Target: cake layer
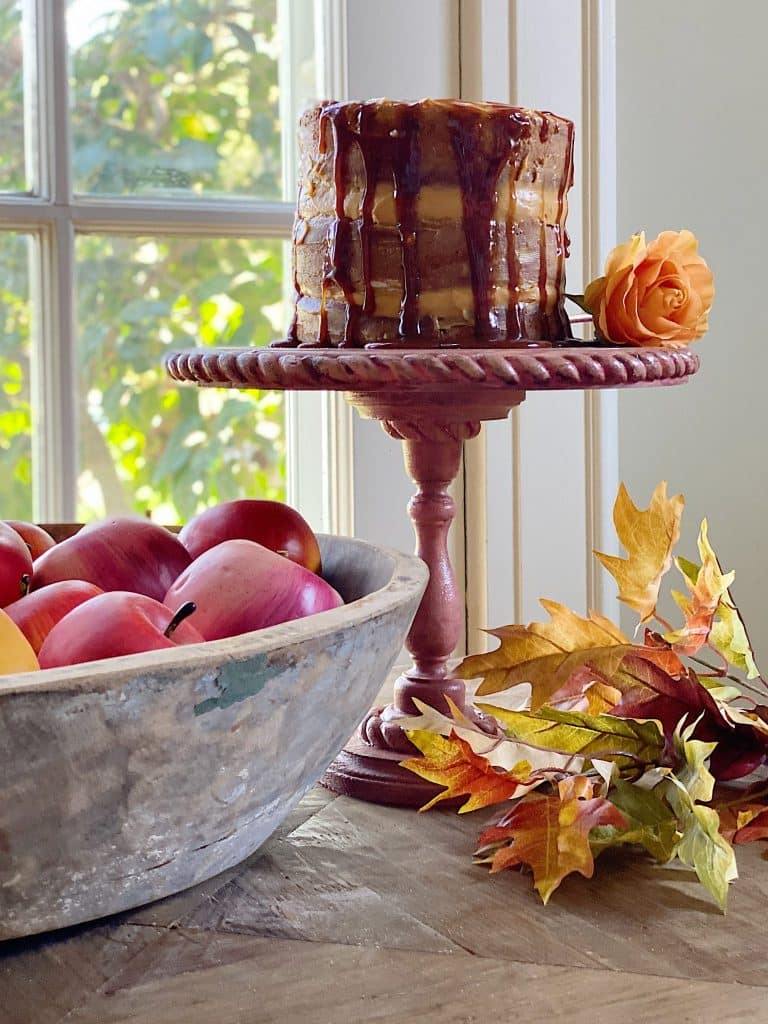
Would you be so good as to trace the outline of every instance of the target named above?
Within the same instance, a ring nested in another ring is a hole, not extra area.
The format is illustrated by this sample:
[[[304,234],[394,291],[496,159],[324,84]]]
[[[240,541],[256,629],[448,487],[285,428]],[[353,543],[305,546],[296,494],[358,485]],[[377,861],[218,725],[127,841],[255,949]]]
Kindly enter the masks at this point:
[[[302,116],[299,129],[300,183],[294,239],[295,316],[290,335],[297,344],[358,345],[380,341],[408,344],[495,343],[519,339],[552,340],[571,337],[563,302],[567,192],[572,180],[572,123],[551,114],[496,105],[430,100],[409,104],[384,101],[319,105]]]

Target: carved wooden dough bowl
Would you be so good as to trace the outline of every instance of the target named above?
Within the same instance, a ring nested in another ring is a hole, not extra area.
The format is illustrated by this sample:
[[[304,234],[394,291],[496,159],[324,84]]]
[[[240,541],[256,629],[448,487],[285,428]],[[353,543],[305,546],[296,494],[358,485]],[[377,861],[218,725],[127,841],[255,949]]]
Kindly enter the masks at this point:
[[[350,538],[320,537],[325,576],[350,603],[338,609],[229,640],[62,669],[0,678],[0,940],[79,923],[149,902],[199,883],[250,855],[272,833],[336,755],[368,709],[399,652],[426,583],[427,569],[420,560]]]

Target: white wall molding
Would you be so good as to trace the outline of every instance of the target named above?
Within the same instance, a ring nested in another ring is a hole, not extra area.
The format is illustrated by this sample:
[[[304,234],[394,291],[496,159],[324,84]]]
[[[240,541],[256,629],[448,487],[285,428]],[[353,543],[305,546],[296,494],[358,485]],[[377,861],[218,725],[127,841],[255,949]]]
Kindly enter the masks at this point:
[[[617,222],[616,180],[617,170],[616,83],[616,21],[615,0],[582,0],[582,99],[585,145],[583,151],[582,169],[584,202],[583,215],[585,282],[601,274],[607,252],[616,244]],[[619,484],[618,396],[616,392],[586,392],[585,397],[585,452],[587,519],[586,549],[587,605],[604,614],[616,592],[611,579],[598,565],[592,554],[595,549],[612,553],[616,544],[612,523],[612,504]]]
[[[602,578],[593,572],[592,548],[611,549],[611,506],[616,487],[618,456],[616,397],[613,393],[531,394],[507,422],[487,423],[479,440],[465,447],[468,626],[470,646],[480,650],[485,644],[479,628],[540,617],[539,596],[555,597],[580,610],[604,607],[608,591]],[[616,224],[615,170],[616,160],[615,92],[615,0],[478,0],[461,0],[461,96],[549,109],[572,119],[576,126],[576,180],[569,196],[569,228],[573,246],[567,267],[569,290],[577,291],[600,270],[605,254],[615,244]],[[510,39],[509,50],[498,40]]]

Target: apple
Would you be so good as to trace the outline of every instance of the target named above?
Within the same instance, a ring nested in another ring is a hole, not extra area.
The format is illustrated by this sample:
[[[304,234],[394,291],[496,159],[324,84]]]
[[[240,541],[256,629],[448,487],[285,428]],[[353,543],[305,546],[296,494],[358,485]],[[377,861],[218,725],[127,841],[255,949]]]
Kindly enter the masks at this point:
[[[182,620],[195,611],[193,603],[186,603],[174,613],[165,605],[146,596],[126,591],[114,591],[94,597],[75,608],[62,618],[50,631],[43,644],[38,655],[41,668],[52,668],[155,650],[167,649],[182,645],[203,642],[203,637],[191,623]]]
[[[55,624],[73,609],[88,600],[103,593],[99,587],[81,580],[64,580],[46,586],[27,595],[7,606],[5,612],[14,621],[27,639],[36,653],[39,651],[46,637]]]
[[[4,611],[0,610],[0,676],[7,674],[34,671],[39,668],[38,659],[30,644],[16,625]]]
[[[290,506],[276,501],[256,499],[238,499],[205,510],[194,517],[180,530],[179,539],[194,559],[204,552],[224,541],[238,539],[254,541],[315,572],[319,572],[321,567],[320,549],[314,533],[304,518]]]
[[[0,608],[17,600],[27,592],[33,572],[33,560],[28,547],[16,531],[4,522],[0,521]]]
[[[10,526],[22,539],[29,549],[33,560],[55,545],[56,541],[46,530],[36,524],[27,521],[5,520],[6,525]]]
[[[33,590],[67,579],[90,582],[105,591],[132,591],[161,601],[170,585],[189,564],[192,558],[177,537],[161,526],[138,515],[97,520],[82,528],[77,534],[55,545],[35,561],[32,585]]]
[[[207,640],[229,637],[337,607],[344,603],[339,594],[317,574],[251,540],[235,539],[223,542],[198,556],[170,587],[164,598],[165,604],[172,608],[186,601],[194,601],[197,605],[196,626]]]

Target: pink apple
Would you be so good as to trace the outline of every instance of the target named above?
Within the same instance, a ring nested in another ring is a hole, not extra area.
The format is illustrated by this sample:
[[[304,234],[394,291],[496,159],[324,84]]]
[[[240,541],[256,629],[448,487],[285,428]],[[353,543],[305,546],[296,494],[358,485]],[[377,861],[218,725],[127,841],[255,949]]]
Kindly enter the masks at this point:
[[[179,616],[194,613],[194,606],[190,604],[175,613],[165,605],[148,597],[130,592],[116,591],[94,597],[69,612],[50,631],[39,652],[40,668],[52,668],[155,650],[167,649],[182,645],[203,642],[203,637],[191,623],[177,620]]]
[[[34,565],[33,590],[67,579],[77,579],[92,583],[105,591],[132,591],[161,601],[169,586],[190,563],[191,557],[177,537],[161,526],[139,516],[104,519],[89,524],[72,537],[57,544],[38,558]]]
[[[237,635],[337,607],[343,603],[342,598],[328,583],[314,573],[252,541],[236,539],[224,542],[210,549],[195,559],[170,587],[164,598],[165,604],[172,608],[193,600],[198,608],[195,621],[197,628],[209,640]]]
[[[194,517],[181,530],[179,538],[194,559],[207,550],[227,540],[242,539],[254,541],[317,573],[321,566],[320,551],[316,537],[308,523],[296,510],[281,502],[257,499],[239,499],[223,503],[205,510]]]
[[[27,545],[15,530],[4,522],[0,521],[0,608],[17,600],[26,593],[33,573],[33,560]]]
[[[55,545],[55,540],[46,530],[36,524],[27,521],[5,520],[5,523],[18,533],[29,549],[33,560]]]
[[[46,637],[55,624],[73,609],[86,601],[103,593],[99,587],[81,580],[65,580],[46,586],[27,595],[7,606],[4,611],[16,624],[30,643],[34,651],[38,653]]]

